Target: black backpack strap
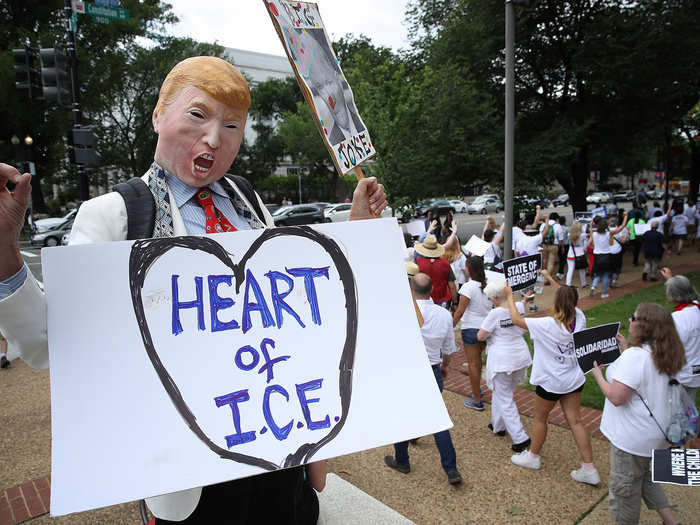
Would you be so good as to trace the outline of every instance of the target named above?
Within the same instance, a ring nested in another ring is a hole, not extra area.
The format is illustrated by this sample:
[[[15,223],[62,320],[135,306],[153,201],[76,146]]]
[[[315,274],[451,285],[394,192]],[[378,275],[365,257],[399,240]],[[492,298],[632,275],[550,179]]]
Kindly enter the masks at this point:
[[[135,177],[124,183],[119,183],[114,187],[114,191],[118,192],[124,200],[127,212],[127,240],[152,238],[155,220],[155,202],[152,194],[146,183],[141,178]]]
[[[244,177],[236,175],[227,174],[227,177],[231,179],[250,203],[254,211],[257,215],[260,221],[264,224],[266,224],[265,217],[261,208],[256,194],[250,182]],[[235,190],[226,184],[222,185],[231,198],[233,199],[232,194]]]

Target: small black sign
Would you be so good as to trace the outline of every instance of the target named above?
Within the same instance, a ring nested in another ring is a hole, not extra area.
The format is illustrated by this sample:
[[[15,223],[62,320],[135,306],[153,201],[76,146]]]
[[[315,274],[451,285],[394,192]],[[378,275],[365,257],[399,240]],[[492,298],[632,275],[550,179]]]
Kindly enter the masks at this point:
[[[503,273],[509,285],[513,291],[520,291],[534,286],[541,268],[541,254],[539,254],[525,256],[511,259],[503,262]]]
[[[619,330],[620,323],[612,323],[610,324],[602,325],[579,331],[573,334],[576,358],[580,367],[585,374],[594,368],[593,364],[595,360],[599,365],[606,365],[611,363],[619,357],[620,351],[616,336]]]
[[[696,449],[687,449],[673,448],[671,449],[660,449],[652,451],[652,481],[655,483],[668,483],[687,486],[700,486],[700,450]]]

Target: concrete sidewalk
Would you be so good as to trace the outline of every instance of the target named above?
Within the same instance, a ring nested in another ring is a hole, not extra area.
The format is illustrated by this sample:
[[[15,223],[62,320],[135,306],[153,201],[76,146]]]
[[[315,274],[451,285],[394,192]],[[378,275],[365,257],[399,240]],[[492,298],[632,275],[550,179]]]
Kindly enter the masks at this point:
[[[529,471],[510,464],[510,439],[493,436],[486,427],[490,418],[489,406],[483,413],[463,408],[463,401],[470,392],[467,379],[458,369],[464,359],[458,354],[446,379],[445,402],[454,423],[451,431],[464,483],[455,487],[448,484],[432,437],[421,438],[416,446],[410,447],[412,473],[404,475],[385,467],[383,457],[393,453],[393,447],[388,446],[329,460],[328,469],[417,524],[526,523],[598,524],[610,523],[607,507],[607,492],[609,469],[608,444],[598,433],[600,411],[584,410],[584,421],[592,434],[594,457],[603,481],[599,487],[581,485],[570,478],[569,472],[579,466],[578,454],[558,408],[552,413],[548,436],[542,453],[543,467],[540,471]],[[132,503],[55,519],[47,515],[50,466],[50,400],[48,372],[33,370],[20,361],[14,361],[9,369],[0,371],[0,459],[0,525],[11,525],[24,522],[34,524],[140,524],[137,503]],[[677,516],[686,525],[700,523],[700,490],[666,485],[665,489],[672,503],[679,505]],[[611,300],[651,284],[640,281],[641,267],[633,267],[629,254],[625,259],[620,288],[611,290]],[[694,246],[679,256],[673,255],[663,261],[678,274],[700,269],[700,258]],[[532,392],[520,388],[516,398],[527,431],[531,429]],[[543,311],[551,306],[553,294],[550,286],[536,301]],[[590,298],[583,293],[579,305],[585,310],[601,302],[600,297]],[[657,514],[644,510],[641,523],[659,523]]]

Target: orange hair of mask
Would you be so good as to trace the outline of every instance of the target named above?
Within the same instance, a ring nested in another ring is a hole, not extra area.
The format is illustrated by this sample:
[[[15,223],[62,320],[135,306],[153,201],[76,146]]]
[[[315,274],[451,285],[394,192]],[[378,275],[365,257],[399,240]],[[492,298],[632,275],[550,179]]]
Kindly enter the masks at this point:
[[[164,80],[159,93],[159,98],[154,113],[157,115],[176,99],[181,90],[191,86],[202,90],[216,100],[233,108],[248,110],[251,103],[250,91],[247,81],[237,68],[228,62],[217,57],[205,56],[187,58],[174,66]]]

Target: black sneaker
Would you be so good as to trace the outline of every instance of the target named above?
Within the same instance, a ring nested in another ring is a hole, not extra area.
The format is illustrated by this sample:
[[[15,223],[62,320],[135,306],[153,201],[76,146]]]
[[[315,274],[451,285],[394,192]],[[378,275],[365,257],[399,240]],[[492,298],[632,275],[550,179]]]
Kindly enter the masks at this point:
[[[457,470],[453,470],[455,471],[452,471],[447,474],[449,484],[455,485],[458,484],[462,482],[462,479],[460,474]]]
[[[645,271],[642,275],[642,279],[643,281],[647,281],[647,275],[648,275]]]
[[[529,437],[527,440],[521,443],[513,444],[512,444],[511,448],[514,452],[519,453],[520,453],[525,450],[529,447],[531,443],[531,439]]]
[[[0,368],[4,369],[9,367],[10,366],[10,362],[4,354],[0,359]]]
[[[410,465],[406,464],[401,464],[397,462],[393,456],[385,456],[385,463],[387,466],[404,474],[408,474],[410,471]]]
[[[494,432],[493,427],[491,423],[490,422],[487,426],[492,433],[498,436],[503,437],[505,436],[506,432],[505,430]]]

